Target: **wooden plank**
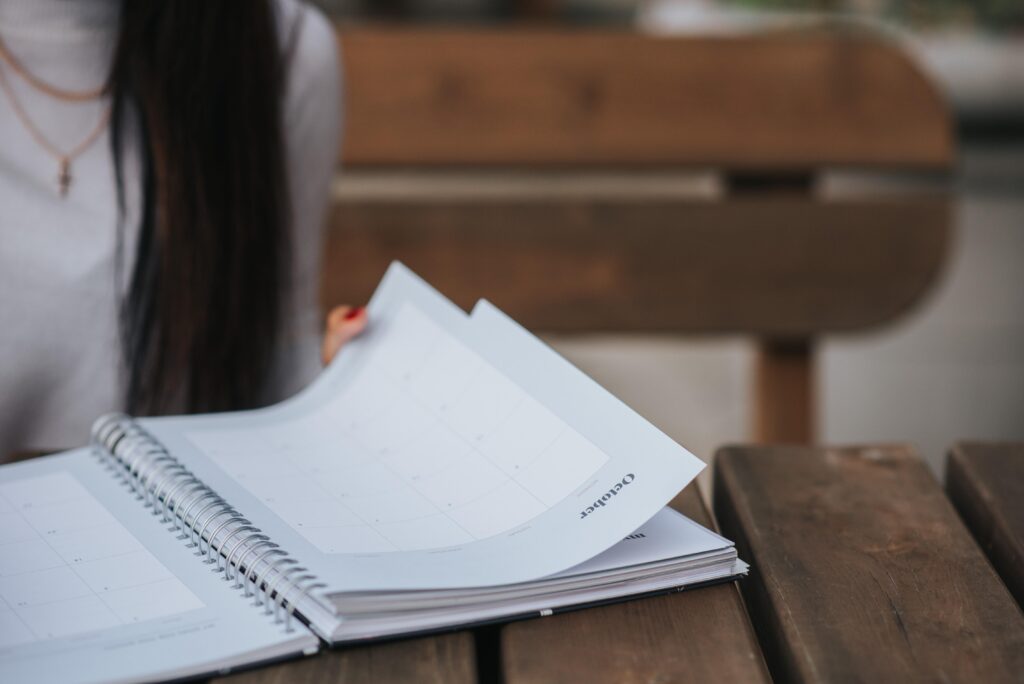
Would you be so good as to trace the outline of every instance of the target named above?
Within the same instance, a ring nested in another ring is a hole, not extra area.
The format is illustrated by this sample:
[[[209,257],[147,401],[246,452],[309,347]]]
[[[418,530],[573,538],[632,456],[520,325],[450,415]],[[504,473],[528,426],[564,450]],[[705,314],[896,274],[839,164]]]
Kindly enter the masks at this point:
[[[26,460],[46,455],[54,452],[57,450],[30,450],[28,451],[23,451],[13,452],[6,455],[5,460],[1,463],[8,463]]]
[[[1020,682],[1024,668],[1024,616],[973,540],[927,468],[910,447],[888,446],[839,448],[777,447],[727,447],[717,453],[715,480],[715,509],[723,534],[735,540],[742,557],[752,564],[752,574],[740,585],[774,679],[789,682]]]
[[[859,166],[950,168],[954,156],[950,117],[942,97],[894,42],[859,32],[815,32],[736,37],[658,37],[623,31],[519,29],[443,29],[360,27],[340,30],[347,102],[344,165],[564,166],[569,165],[694,165],[748,169]]]
[[[435,200],[412,195],[407,200],[348,197],[335,207],[327,244],[322,297],[325,305],[366,301],[391,259],[400,259],[464,308],[485,296],[529,328],[550,332],[633,331],[696,333],[735,333],[800,338],[827,331],[859,330],[889,322],[913,306],[931,286],[945,262],[950,232],[949,206],[943,198],[864,201],[817,201],[801,197],[736,199],[729,202],[617,197],[524,195],[514,199],[440,198]]]
[[[769,682],[761,654],[734,583],[568,613],[507,625],[501,632],[501,651],[505,684],[544,682],[617,682],[704,681]],[[705,526],[713,526],[695,485],[690,486],[675,501],[676,508]]]
[[[955,507],[1019,604],[1024,607],[1024,443],[992,443],[968,442],[954,445],[949,455],[946,466],[946,490]]]
[[[787,340],[766,339],[759,342],[756,359],[755,382],[755,417],[754,434],[757,441],[763,443],[808,444],[813,442],[815,433],[814,396],[814,366],[813,345],[809,339]]]
[[[473,639],[469,631],[451,634],[348,648],[326,652],[313,657],[283,663],[212,680],[224,684],[318,684],[322,682],[374,682],[378,683],[431,682],[442,684],[454,684],[476,682],[476,668]]]

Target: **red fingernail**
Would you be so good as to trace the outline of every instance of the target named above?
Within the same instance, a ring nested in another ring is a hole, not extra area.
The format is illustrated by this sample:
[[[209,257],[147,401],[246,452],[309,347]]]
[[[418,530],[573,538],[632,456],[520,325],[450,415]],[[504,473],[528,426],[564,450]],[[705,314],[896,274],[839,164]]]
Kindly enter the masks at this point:
[[[361,306],[352,308],[349,312],[344,315],[343,320],[347,321],[356,318],[362,312],[364,307]]]

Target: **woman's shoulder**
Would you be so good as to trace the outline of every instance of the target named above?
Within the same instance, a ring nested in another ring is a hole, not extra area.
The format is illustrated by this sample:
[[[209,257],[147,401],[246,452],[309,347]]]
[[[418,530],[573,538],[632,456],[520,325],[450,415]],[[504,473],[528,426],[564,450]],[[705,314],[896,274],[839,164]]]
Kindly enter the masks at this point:
[[[332,24],[319,8],[301,0],[274,0],[279,24],[279,38],[287,67],[289,90],[294,94],[307,94],[314,93],[326,86],[329,92],[335,89],[340,78],[340,71],[336,33]]]

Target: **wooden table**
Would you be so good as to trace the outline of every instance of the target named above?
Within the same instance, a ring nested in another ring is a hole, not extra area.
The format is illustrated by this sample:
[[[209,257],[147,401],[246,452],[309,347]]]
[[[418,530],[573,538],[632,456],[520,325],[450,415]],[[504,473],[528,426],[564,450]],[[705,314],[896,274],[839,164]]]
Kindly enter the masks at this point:
[[[869,446],[848,448],[731,447],[720,450],[716,463],[715,511],[725,534],[737,542],[742,557],[753,564],[750,578],[734,583],[488,628],[332,651],[308,659],[243,673],[219,680],[232,683],[406,681],[447,682],[771,682],[1024,682],[1024,614],[927,467],[910,448],[899,446]],[[1012,518],[1020,531],[1020,506],[984,518],[998,522],[974,528],[1000,540],[995,547],[1021,550],[1005,541]],[[704,525],[714,525],[694,486],[676,499],[673,506]],[[963,444],[955,449],[949,463],[961,465],[986,449]],[[1012,476],[1006,468],[1000,491],[1010,492]],[[1024,464],[1024,447],[1017,447],[1017,465]],[[988,502],[986,510],[993,510],[992,496],[973,497]],[[1008,572],[1020,573],[1020,563],[1008,563]]]
[[[949,455],[946,471],[946,486],[949,497],[1019,604],[1024,607],[1024,443],[980,443],[974,442],[955,444]]]
[[[734,447],[718,451],[715,478],[715,509],[723,534],[736,541],[741,556],[752,564],[752,573],[740,585],[770,670],[778,681],[815,682],[1024,682],[1024,615],[921,459],[907,446],[846,448]]]
[[[715,458],[715,513],[723,534],[736,541],[741,557],[752,564],[751,575],[737,584],[726,584],[493,627],[327,651],[316,656],[220,678],[217,682],[264,684],[292,682],[581,682],[1024,682],[1024,614],[1012,595],[1024,585],[1024,445],[971,443],[953,446],[947,468],[947,495],[914,451],[901,445],[836,448],[740,446],[721,449]],[[714,524],[694,485],[672,502],[677,509],[706,526]]]

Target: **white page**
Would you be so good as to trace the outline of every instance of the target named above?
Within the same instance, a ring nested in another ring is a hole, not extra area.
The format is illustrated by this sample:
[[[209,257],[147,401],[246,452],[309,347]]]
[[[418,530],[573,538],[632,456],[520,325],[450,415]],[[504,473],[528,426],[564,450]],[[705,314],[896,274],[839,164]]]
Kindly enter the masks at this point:
[[[273,510],[322,553],[376,553],[445,549],[491,538],[518,529],[564,499],[608,461],[608,456],[456,340],[411,304],[406,303],[390,323],[392,329],[366,360],[354,380],[302,417],[246,431],[195,432],[192,440],[251,493],[274,503]],[[325,443],[335,444],[345,458],[323,447]]]
[[[621,454],[624,461],[635,463],[638,470],[653,474],[664,473],[663,480],[655,476],[640,482],[639,475],[633,484],[643,488],[636,497],[646,501],[649,514],[633,527],[622,531],[621,539],[652,517],[705,467],[704,463],[649,422],[548,346],[543,343],[487,300],[481,299],[472,310],[469,331],[475,348],[480,349],[497,368],[516,379],[523,388],[558,414],[607,453]],[[596,490],[600,491],[616,479],[612,476],[598,483]],[[653,501],[661,502],[656,506],[650,506]]]
[[[405,302],[412,303],[432,320],[456,337],[461,338],[470,322],[468,314],[446,298],[421,278],[399,262],[392,262],[367,306],[368,326],[364,333],[346,343],[344,350],[308,386],[292,397],[264,410],[273,415],[300,415],[329,401],[359,373],[366,351],[373,347],[380,332],[380,324]]]
[[[700,462],[620,405],[586,396],[603,390],[574,378],[567,394],[593,411],[575,412],[573,424],[561,419],[565,392],[523,387],[518,376],[501,372],[473,334],[463,313],[398,264],[393,266],[369,306],[370,327],[318,381],[292,401],[261,411],[218,416],[146,420],[141,423],[203,479],[337,591],[469,587],[521,582],[561,571],[603,551],[648,520],[700,471]],[[527,355],[548,366],[550,350],[519,328],[515,353],[536,345]],[[627,433],[598,445],[586,431],[596,425],[619,426]]]
[[[494,602],[510,597],[519,597],[580,586],[580,582],[565,581],[597,573],[606,575],[613,572],[619,580],[626,573],[650,572],[654,574],[663,572],[670,561],[675,567],[683,567],[695,561],[703,565],[710,554],[733,548],[733,543],[696,523],[669,507],[665,507],[650,520],[626,538],[590,560],[567,570],[531,583],[478,590],[455,589],[397,593],[383,596],[379,594],[351,594],[338,598],[345,616],[394,611],[397,604],[404,610],[452,607],[469,603]]]
[[[198,674],[249,654],[244,660],[255,661],[316,648],[316,639],[303,627],[288,635],[201,562],[86,450],[0,467],[0,681],[66,682],[111,681],[162,678],[186,672]]]
[[[561,578],[610,570],[705,553],[731,547],[733,543],[693,521],[671,508],[665,507],[650,520],[617,544],[592,559],[556,575]]]

